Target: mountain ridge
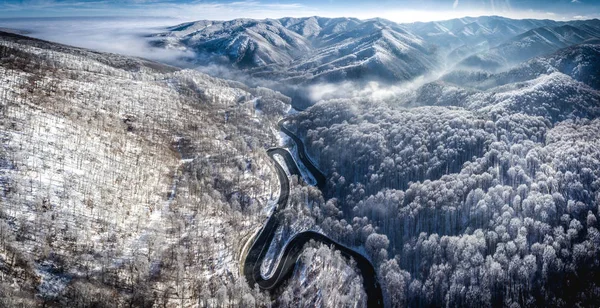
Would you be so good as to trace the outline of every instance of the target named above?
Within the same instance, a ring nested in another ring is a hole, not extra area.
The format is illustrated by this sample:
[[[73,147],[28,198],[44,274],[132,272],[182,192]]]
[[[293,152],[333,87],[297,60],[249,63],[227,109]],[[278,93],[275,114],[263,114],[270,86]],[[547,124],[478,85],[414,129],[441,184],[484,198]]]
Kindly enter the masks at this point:
[[[518,20],[497,16],[467,17],[442,21],[406,23],[398,23],[380,18],[364,19],[342,17],[334,18],[312,16],[299,18],[288,17],[262,20],[244,18],[225,21],[203,20],[176,25],[150,37],[151,44],[165,48],[190,51],[195,55],[187,60],[193,65],[205,66],[215,64],[242,71],[250,77],[266,79],[288,84],[308,84],[354,80],[375,80],[391,83],[411,81],[418,77],[433,74],[455,66],[480,70],[499,71],[537,56],[546,54],[571,45],[598,38],[600,34],[600,19],[561,21],[528,19]]]
[[[244,69],[252,69],[251,74],[267,72],[276,74],[284,80],[293,81],[298,75],[302,75],[301,82],[320,80],[335,80],[343,78],[361,78],[379,70],[384,71],[379,77],[392,80],[408,80],[432,70],[438,66],[437,59],[431,46],[399,24],[383,19],[358,20],[353,18],[335,18],[307,17],[257,20],[247,19],[237,19],[229,21],[200,21],[178,25],[167,29],[169,31],[152,36],[152,43],[156,46],[194,51],[198,56],[191,60],[199,65],[216,62]],[[408,70],[408,58],[412,62]]]

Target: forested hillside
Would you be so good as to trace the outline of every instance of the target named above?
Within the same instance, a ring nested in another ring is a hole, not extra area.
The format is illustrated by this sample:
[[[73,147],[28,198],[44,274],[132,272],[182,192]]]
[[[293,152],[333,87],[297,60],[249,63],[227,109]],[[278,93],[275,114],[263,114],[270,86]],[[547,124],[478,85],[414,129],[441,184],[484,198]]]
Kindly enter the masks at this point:
[[[243,245],[262,224],[268,211],[268,204],[279,194],[279,183],[264,148],[278,143],[271,129],[289,107],[289,99],[271,90],[249,88],[241,84],[217,79],[196,72],[177,69],[143,60],[93,52],[2,33],[0,37],[0,136],[2,141],[0,159],[0,306],[45,305],[79,307],[225,305],[239,306],[270,305],[270,295],[247,285],[240,273],[238,260]],[[328,269],[316,261],[311,271],[326,274]],[[329,250],[320,257],[330,258]]]
[[[555,56],[533,60],[517,71],[525,74],[480,75],[471,84],[503,84],[495,87],[467,88],[460,85],[461,78],[452,78],[457,84],[439,81],[424,85],[406,98],[382,101],[367,99],[351,99],[323,101],[295,116],[289,123],[303,138],[311,156],[328,178],[325,200],[330,214],[318,223],[327,234],[351,245],[362,246],[379,268],[379,277],[391,306],[526,306],[593,307],[600,299],[599,277],[600,237],[597,223],[600,201],[600,112],[600,93],[595,89],[598,73],[590,71],[597,46],[589,45],[561,51]],[[546,70],[529,72],[538,63],[543,63]],[[514,76],[520,82],[512,83],[499,81]]]
[[[385,307],[597,307],[600,299],[600,234],[597,220],[600,210],[600,21],[515,20],[493,16],[401,25],[384,19],[326,18],[320,17],[190,22],[145,37],[154,48],[174,49],[195,55],[185,65],[200,65],[191,71],[142,59],[86,50],[0,32],[0,281],[0,306],[115,307],[365,307],[383,295]],[[237,80],[224,80],[201,72]]]
[[[3,34],[0,41],[1,109],[2,144],[0,178],[2,182],[0,266],[4,278],[1,285],[3,306],[46,302],[69,306],[158,305],[221,302],[230,298],[234,303],[247,294],[259,301],[266,301],[266,295],[250,288],[239,275],[235,261],[241,243],[264,219],[263,207],[279,188],[262,147],[276,142],[268,127],[287,108],[288,100],[272,91],[249,88],[190,71],[184,71],[141,60],[91,52]],[[254,108],[262,105],[262,113]]]

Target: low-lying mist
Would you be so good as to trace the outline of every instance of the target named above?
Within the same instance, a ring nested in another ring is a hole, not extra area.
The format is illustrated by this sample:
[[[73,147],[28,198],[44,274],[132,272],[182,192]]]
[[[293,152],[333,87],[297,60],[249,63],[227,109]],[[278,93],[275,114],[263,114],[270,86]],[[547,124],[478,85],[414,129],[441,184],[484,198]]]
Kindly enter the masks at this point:
[[[264,87],[278,91],[292,98],[294,107],[298,109],[304,109],[320,101],[335,99],[368,99],[372,101],[391,101],[400,102],[424,84],[440,78],[442,72],[432,73],[426,76],[420,76],[410,81],[395,82],[367,77],[341,81],[303,80],[290,81],[285,79],[258,77],[253,76],[252,72],[238,68],[230,64],[218,63],[208,61],[200,61],[200,55],[192,51],[154,46],[150,37],[152,34],[164,32],[166,27],[179,23],[181,20],[170,18],[152,18],[144,17],[136,18],[114,17],[67,17],[63,18],[26,18],[0,19],[0,29],[14,32],[41,39],[84,48],[144,58],[184,68],[192,68],[212,76],[241,82],[251,87]],[[263,71],[262,76],[270,76]],[[278,72],[273,72],[273,76],[278,76]]]
[[[186,51],[159,48],[155,48],[148,44],[147,35],[164,31],[164,27],[178,23],[178,20],[170,18],[151,18],[145,17],[135,18],[113,17],[66,17],[64,18],[20,18],[0,19],[0,28],[32,37],[73,46],[114,53],[145,58],[151,60],[179,66],[186,64],[180,60],[192,54]]]
[[[252,87],[264,87],[278,91],[292,98],[293,106],[297,109],[305,109],[321,101],[340,99],[346,99],[367,100],[375,102],[389,102],[402,103],[415,93],[424,84],[437,80],[447,72],[446,69],[420,76],[410,81],[390,81],[368,77],[343,81],[324,81],[290,82],[286,80],[259,78],[252,76],[248,72],[229,65],[213,64],[205,64],[194,67],[195,69],[212,76],[238,81]]]

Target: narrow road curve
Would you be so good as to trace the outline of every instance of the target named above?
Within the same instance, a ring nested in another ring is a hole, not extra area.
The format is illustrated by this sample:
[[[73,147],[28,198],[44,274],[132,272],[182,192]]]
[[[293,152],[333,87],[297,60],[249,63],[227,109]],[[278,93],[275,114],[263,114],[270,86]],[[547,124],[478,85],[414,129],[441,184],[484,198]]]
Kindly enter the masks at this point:
[[[290,186],[286,172],[273,156],[276,154],[282,156],[291,174],[301,175],[294,159],[287,150],[280,148],[274,148],[267,151],[275,165],[280,183],[280,194],[274,211],[258,234],[247,254],[244,262],[243,273],[251,287],[257,284],[263,290],[274,291],[292,275],[295,264],[301,254],[305,244],[312,240],[334,248],[340,251],[343,256],[354,259],[363,279],[363,286],[367,295],[367,307],[383,307],[383,302],[382,292],[373,266],[363,255],[337,242],[318,232],[308,231],[296,234],[284,247],[282,257],[270,278],[262,277],[260,268],[280,223],[280,212],[287,204]],[[284,127],[282,119],[278,125],[281,130],[297,143],[299,157],[317,181],[317,188],[324,189],[326,182],[326,178],[312,163],[306,154],[304,146],[300,139]]]
[[[311,160],[308,156],[303,142],[300,139],[284,126],[285,121],[287,120],[283,119],[278,122],[278,126],[280,130],[290,137],[296,144],[298,149],[298,156],[302,162],[311,173],[317,182],[316,186],[322,191],[325,189],[326,183],[326,176],[313,164]]]

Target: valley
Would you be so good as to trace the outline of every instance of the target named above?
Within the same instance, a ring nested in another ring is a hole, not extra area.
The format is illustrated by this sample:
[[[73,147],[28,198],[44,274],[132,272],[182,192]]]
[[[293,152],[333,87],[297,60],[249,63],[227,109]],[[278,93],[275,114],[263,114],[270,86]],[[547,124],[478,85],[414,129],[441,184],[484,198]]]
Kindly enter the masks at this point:
[[[278,222],[279,209],[287,205],[289,194],[289,182],[286,173],[277,161],[273,159],[277,169],[281,191],[274,211],[255,239],[251,239],[253,243],[245,259],[243,271],[250,285],[258,284],[262,289],[274,290],[285,282],[291,275],[297,259],[301,256],[303,247],[310,241],[322,244],[333,248],[341,252],[343,256],[353,260],[363,277],[363,285],[367,294],[367,307],[383,307],[383,296],[376,276],[376,272],[369,260],[362,255],[347,247],[338,243],[319,232],[311,231],[302,232],[297,234],[287,242],[281,254],[277,267],[268,278],[262,276],[260,268],[268,248],[273,239]],[[268,151],[272,159],[274,154],[284,156],[284,161],[287,165],[288,170],[292,170],[291,175],[301,176],[296,164],[288,152],[279,148],[275,148]],[[317,187],[324,187],[324,175],[319,172],[306,157],[302,143],[296,143],[300,148],[300,155],[303,164],[308,167],[317,179]],[[283,120],[277,125],[296,142],[298,138],[286,129]]]
[[[600,209],[600,20],[513,19],[497,16],[466,17],[440,21],[401,23],[379,18],[314,17],[257,19],[203,20],[182,23],[138,34],[155,53],[174,55],[161,62],[65,45],[33,38],[35,31],[0,31],[0,306],[99,307],[518,307],[595,307],[600,299],[600,234],[597,221]]]

